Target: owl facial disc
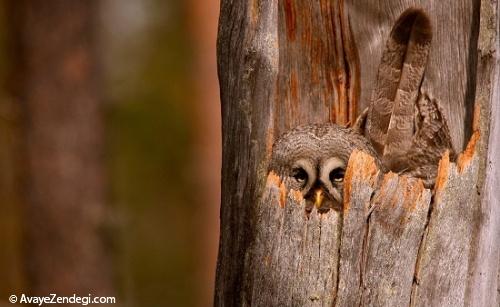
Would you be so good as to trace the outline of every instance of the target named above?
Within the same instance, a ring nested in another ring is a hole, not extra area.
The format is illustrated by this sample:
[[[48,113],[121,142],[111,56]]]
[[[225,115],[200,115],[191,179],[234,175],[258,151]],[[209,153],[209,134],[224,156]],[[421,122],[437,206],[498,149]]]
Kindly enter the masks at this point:
[[[350,156],[354,149],[363,151],[375,157],[375,152],[369,141],[355,130],[328,123],[323,124],[314,124],[295,127],[282,135],[276,140],[273,146],[269,170],[279,175],[286,188],[290,190],[299,191],[305,200],[307,213],[316,208],[320,212],[326,212],[331,209],[340,210],[343,204],[344,176],[346,166]]]
[[[306,211],[311,211],[315,206],[320,213],[326,212],[330,209],[340,210],[342,206],[343,183],[345,168],[345,162],[339,158],[335,157],[331,157],[323,161],[318,161],[317,169],[319,174],[319,178],[314,183],[304,197],[306,201]]]

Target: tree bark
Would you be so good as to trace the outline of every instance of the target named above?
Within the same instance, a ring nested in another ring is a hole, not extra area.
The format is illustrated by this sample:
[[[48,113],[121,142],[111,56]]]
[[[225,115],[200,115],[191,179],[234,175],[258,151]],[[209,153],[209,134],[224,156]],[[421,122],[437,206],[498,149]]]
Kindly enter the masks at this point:
[[[254,306],[460,306],[498,306],[498,278],[500,221],[499,163],[497,158],[499,147],[498,123],[500,115],[495,102],[498,97],[498,3],[490,0],[466,1],[409,0],[361,1],[233,0],[221,2],[218,45],[218,64],[221,92],[223,128],[223,149],[221,231],[215,298],[216,306],[250,305]],[[425,189],[419,180],[389,173],[382,176],[369,156],[359,153],[352,154],[346,173],[343,210],[306,214],[300,195],[286,189],[274,174],[267,174],[267,165],[274,140],[283,132],[299,124],[321,122],[352,123],[358,111],[368,106],[382,52],[392,26],[401,13],[411,7],[421,8],[428,15],[434,28],[434,35],[426,72],[420,90],[439,101],[450,129],[454,148],[461,153],[454,162],[446,154],[440,162],[436,186],[433,190]]]
[[[13,94],[22,111],[21,125],[23,144],[20,159],[23,164],[23,195],[26,205],[24,209],[26,267],[29,286],[33,295],[47,295],[54,293],[61,295],[113,295],[109,250],[104,242],[106,213],[105,198],[105,178],[103,166],[103,120],[101,107],[100,72],[96,36],[98,1],[10,1],[7,6],[10,25],[10,44],[14,61],[12,81]]]

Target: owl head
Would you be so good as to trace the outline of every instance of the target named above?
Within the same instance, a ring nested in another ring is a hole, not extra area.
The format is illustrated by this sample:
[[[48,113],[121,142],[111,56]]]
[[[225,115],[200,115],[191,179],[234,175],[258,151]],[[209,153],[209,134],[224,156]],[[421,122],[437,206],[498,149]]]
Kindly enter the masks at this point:
[[[306,210],[310,211],[315,207],[321,212],[325,212],[331,209],[338,209],[342,208],[345,171],[350,155],[355,148],[376,157],[375,152],[370,143],[360,134],[355,130],[338,126],[333,124],[313,124],[315,125],[300,126],[288,131],[277,139],[273,146],[269,170],[278,174],[288,189],[293,189],[300,192],[306,201]]]

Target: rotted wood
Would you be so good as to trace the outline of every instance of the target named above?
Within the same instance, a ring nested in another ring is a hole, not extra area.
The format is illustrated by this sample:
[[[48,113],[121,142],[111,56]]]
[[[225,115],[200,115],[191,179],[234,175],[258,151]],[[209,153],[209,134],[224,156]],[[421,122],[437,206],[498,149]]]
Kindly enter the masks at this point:
[[[286,188],[276,175],[269,174],[264,196],[258,204],[256,237],[246,257],[248,276],[253,282],[252,293],[246,300],[249,305],[262,306],[461,306],[466,299],[470,263],[478,210],[474,206],[474,200],[478,197],[473,183],[477,178],[479,161],[474,152],[477,139],[473,139],[459,164],[451,163],[447,157],[443,159],[440,169],[440,178],[431,211],[431,191],[425,188],[420,180],[389,173],[381,176],[371,157],[361,152],[354,153],[351,157],[346,175],[346,195],[343,212],[331,211],[321,214],[314,210],[307,215],[300,193]]]
[[[339,293],[336,306],[403,306],[408,304],[418,248],[425,227],[431,196],[429,191],[424,188],[421,181],[404,177],[399,177],[394,173],[385,174],[376,185],[377,187],[372,199],[368,198],[362,201],[353,201],[353,195],[362,194],[367,186],[367,180],[362,177],[348,177],[346,182],[350,196],[344,204],[344,215],[341,252]],[[374,169],[369,157],[361,153],[355,153],[351,158],[349,171],[355,173],[362,169]],[[357,242],[357,246],[353,249],[351,244],[343,244],[350,241]],[[354,227],[360,230],[355,232],[348,231]],[[359,218],[353,218],[357,210]]]
[[[358,84],[356,80],[357,72],[355,48],[350,37],[346,35],[348,24],[342,9],[342,1],[305,1],[287,0],[281,1],[263,0],[239,1],[221,1],[218,41],[218,69],[221,92],[223,147],[221,230],[216,282],[215,304],[242,305],[243,299],[240,293],[250,291],[252,282],[246,279],[244,269],[244,257],[250,243],[255,238],[255,204],[262,193],[267,175],[267,163],[274,139],[291,127],[306,123],[319,123],[329,121],[341,123],[353,122],[356,115],[356,103],[348,103],[356,100]]]
[[[336,289],[341,227],[341,213],[332,211],[326,214],[320,214],[315,210],[310,214],[304,214],[304,200],[299,192],[286,189],[275,174],[269,173],[265,195],[260,202],[257,211],[256,238],[246,260],[253,284],[252,291],[246,299],[250,306],[293,306],[311,306],[326,302],[332,303],[332,290]]]
[[[472,266],[475,250],[477,231],[480,224],[479,208],[478,203],[479,198],[476,184],[479,173],[479,157],[477,153],[477,143],[479,136],[479,130],[473,136],[466,150],[459,157],[457,163],[450,163],[449,158],[446,154],[441,161],[434,196],[431,212],[419,255],[418,263],[415,270],[415,281],[413,291],[412,306],[454,306],[463,305],[467,302],[469,293],[468,280],[473,271]]]
[[[221,236],[216,281],[215,306],[455,306],[460,305],[497,306],[498,240],[493,239],[500,231],[499,196],[492,188],[498,181],[498,164],[493,161],[497,146],[487,147],[499,137],[488,132],[498,130],[497,107],[492,107],[497,87],[497,2],[481,0],[482,18],[489,18],[479,26],[479,1],[383,1],[310,1],[234,1],[222,1],[218,48],[219,72],[223,113],[223,181],[221,219]],[[330,121],[340,123],[349,122],[357,109],[366,106],[372,91],[380,55],[391,27],[400,13],[410,6],[424,7],[437,31],[422,89],[442,102],[458,154],[468,144],[455,163],[444,156],[440,163],[436,187],[432,191],[424,188],[419,180],[390,173],[382,174],[366,154],[359,152],[352,155],[346,172],[343,211],[306,212],[300,194],[287,188],[276,175],[266,173],[272,143],[280,133],[298,124]],[[476,51],[479,31],[479,58]],[[475,102],[474,126],[472,119]]]

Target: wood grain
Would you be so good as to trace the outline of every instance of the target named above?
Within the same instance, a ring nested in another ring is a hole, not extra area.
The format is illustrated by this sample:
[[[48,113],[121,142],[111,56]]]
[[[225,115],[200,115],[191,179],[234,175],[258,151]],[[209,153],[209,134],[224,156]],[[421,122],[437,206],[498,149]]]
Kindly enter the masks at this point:
[[[340,252],[338,293],[335,302],[335,306],[354,306],[359,305],[362,292],[362,274],[364,259],[364,250],[366,242],[365,238],[368,230],[367,224],[370,213],[370,199],[375,189],[377,182],[377,171],[373,158],[358,152],[354,152],[350,159],[350,162],[346,170],[346,180],[344,198],[344,209]]]
[[[328,306],[332,304],[337,282],[338,251],[340,242],[341,214],[332,210],[322,215],[315,209],[309,214],[305,214],[305,201],[294,190],[283,191],[275,180],[269,179],[264,196],[258,206],[257,215],[256,238],[246,258],[247,270],[250,274],[249,278],[252,282],[251,292],[245,301],[251,306]],[[281,205],[283,193],[285,197],[285,204]]]
[[[218,56],[223,118],[223,154],[221,232],[215,298],[215,306],[498,306],[498,282],[500,215],[497,186],[500,179],[495,156],[498,150],[498,108],[495,103],[498,93],[498,4],[491,0],[474,1],[400,0],[375,1],[263,1],[222,0],[218,47]],[[314,211],[308,214],[299,195],[282,184],[278,177],[267,174],[267,164],[273,142],[284,131],[299,124],[350,121],[354,110],[366,107],[373,90],[378,63],[390,30],[401,13],[412,5],[427,12],[434,27],[433,42],[422,87],[430,99],[440,100],[458,153],[471,141],[466,152],[454,162],[445,158],[441,162],[435,191],[424,189],[420,181],[393,174],[381,175],[369,158],[361,153],[353,153],[346,173],[343,210],[319,214]],[[471,129],[474,103],[481,117],[475,119],[475,132]],[[481,3],[481,27],[478,21]]]
[[[342,0],[324,1],[308,1],[285,0],[278,1],[279,13],[278,17],[279,57],[279,70],[277,87],[276,110],[276,126],[280,131],[289,129],[299,124],[330,122],[341,124],[354,123],[356,117],[357,95],[359,91],[359,75],[357,61],[356,50],[350,35],[350,31],[345,14]]]
[[[459,0],[453,1],[407,0],[374,1],[368,0],[346,0],[347,13],[351,21],[352,35],[356,43],[360,61],[360,111],[368,106],[375,84],[377,69],[381,60],[382,52],[392,27],[399,16],[407,9],[411,7],[419,8],[428,14],[433,28],[433,42],[430,52],[427,69],[421,89],[440,101],[451,131],[454,148],[458,152],[463,149],[471,134],[471,124],[475,91],[476,51],[478,31],[479,11],[479,1]]]
[[[476,237],[476,232],[480,222],[479,217],[478,197],[475,184],[478,180],[479,155],[475,154],[467,167],[460,173],[458,165],[449,162],[447,155],[441,163],[440,174],[438,175],[442,180],[436,188],[432,210],[426,232],[419,255],[419,261],[415,274],[415,282],[411,306],[454,306],[463,305],[466,301],[469,290],[467,286],[474,252],[473,248]]]
[[[409,305],[419,247],[427,223],[427,219],[431,198],[431,192],[425,189],[421,181],[404,177],[400,177],[395,174],[389,173],[384,178],[373,198],[371,204],[374,208],[369,220],[365,256],[363,279],[363,290],[361,306],[405,306]]]
[[[470,295],[466,304],[473,306],[500,306],[500,296],[497,291],[500,287],[500,248],[499,244],[500,232],[500,192],[498,188],[500,184],[500,127],[500,107],[498,106],[500,85],[499,67],[499,21],[498,17],[500,2],[487,0],[482,0],[481,5],[481,17],[478,48],[478,58],[476,100],[475,129],[481,132],[483,136],[479,142],[479,152],[481,157],[479,169],[479,180],[477,184],[480,201],[480,209],[481,224],[478,231],[478,237],[474,247],[476,251],[474,256],[473,273],[469,281]]]

